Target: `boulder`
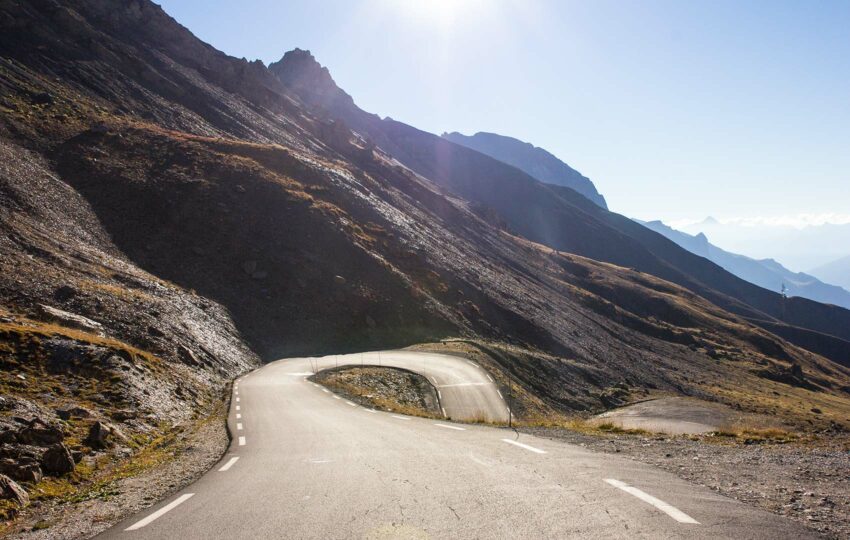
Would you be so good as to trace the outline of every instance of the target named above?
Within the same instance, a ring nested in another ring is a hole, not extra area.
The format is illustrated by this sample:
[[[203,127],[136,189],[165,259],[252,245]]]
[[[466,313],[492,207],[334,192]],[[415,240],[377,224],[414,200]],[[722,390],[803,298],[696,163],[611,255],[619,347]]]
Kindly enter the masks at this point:
[[[22,443],[39,446],[47,446],[62,442],[64,438],[64,433],[60,428],[50,425],[38,418],[34,418],[29,423],[29,425],[20,430],[17,435],[17,440]]]
[[[87,418],[93,415],[92,414],[91,411],[79,406],[70,406],[61,408],[54,410],[59,418],[66,421],[72,418]]]
[[[57,476],[72,472],[75,467],[75,461],[68,448],[62,442],[49,447],[42,457],[41,464],[42,470],[47,474]]]
[[[103,331],[102,324],[77,314],[72,313],[48,306],[40,303],[39,307],[42,317],[46,320],[55,322],[64,326],[92,332],[102,335]]]
[[[0,475],[5,475],[10,477],[15,480],[25,482],[39,482],[43,477],[43,473],[38,463],[33,463],[28,461],[24,462],[19,462],[11,458],[2,458],[0,461]]]
[[[84,442],[93,449],[106,449],[111,443],[111,436],[113,433],[113,429],[109,424],[98,421],[92,425]]]
[[[0,474],[0,498],[8,500],[13,500],[23,507],[29,505],[29,497],[25,490],[12,479],[6,475]]]

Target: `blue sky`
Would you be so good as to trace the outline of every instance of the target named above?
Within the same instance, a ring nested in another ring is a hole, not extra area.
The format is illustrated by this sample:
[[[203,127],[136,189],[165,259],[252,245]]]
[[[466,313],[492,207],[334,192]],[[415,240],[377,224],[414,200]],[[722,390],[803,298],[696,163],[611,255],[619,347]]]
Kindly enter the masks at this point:
[[[322,0],[305,1],[255,0],[162,0],[163,8],[205,41],[231,55],[272,62],[294,47],[309,49],[362,108],[436,133],[490,131],[520,138],[547,149],[592,179],[615,211],[634,217],[681,222],[712,215],[722,219],[793,219],[796,215],[850,217],[850,2],[615,1],[507,0]]]

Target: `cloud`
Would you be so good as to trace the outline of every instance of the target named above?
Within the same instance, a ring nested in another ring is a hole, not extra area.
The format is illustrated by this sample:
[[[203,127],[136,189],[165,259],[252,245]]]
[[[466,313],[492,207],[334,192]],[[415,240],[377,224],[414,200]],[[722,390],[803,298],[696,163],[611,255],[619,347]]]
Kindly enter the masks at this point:
[[[830,224],[841,225],[850,224],[850,214],[834,213],[822,213],[818,214],[803,213],[791,215],[738,217],[730,218],[717,218],[718,223],[725,225],[747,227],[790,227],[799,229]],[[667,224],[674,228],[682,229],[697,225],[703,224],[704,220],[682,219],[671,221]]]

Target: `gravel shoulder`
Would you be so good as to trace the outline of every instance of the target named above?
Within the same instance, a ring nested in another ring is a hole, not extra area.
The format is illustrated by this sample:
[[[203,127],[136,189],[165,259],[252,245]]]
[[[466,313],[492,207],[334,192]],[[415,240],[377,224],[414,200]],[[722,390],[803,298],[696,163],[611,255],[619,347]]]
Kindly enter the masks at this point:
[[[613,435],[591,435],[565,429],[547,428],[521,428],[526,433],[576,444],[592,450],[617,454],[667,470],[684,479],[740,501],[802,523],[829,538],[850,538],[850,437],[846,434],[823,434],[813,443],[765,444],[751,444],[707,442],[707,437],[642,436],[629,434]]]
[[[23,511],[16,522],[14,530],[8,532],[8,538],[19,540],[49,540],[90,538],[130,515],[152,505],[196,480],[210,469],[221,457],[227,449],[230,439],[226,426],[227,403],[222,402],[212,413],[193,423],[174,430],[170,436],[164,440],[150,466],[146,468],[140,462],[133,465],[142,469],[137,474],[117,479],[102,486],[92,494],[92,498],[78,502],[58,501],[29,507]]]

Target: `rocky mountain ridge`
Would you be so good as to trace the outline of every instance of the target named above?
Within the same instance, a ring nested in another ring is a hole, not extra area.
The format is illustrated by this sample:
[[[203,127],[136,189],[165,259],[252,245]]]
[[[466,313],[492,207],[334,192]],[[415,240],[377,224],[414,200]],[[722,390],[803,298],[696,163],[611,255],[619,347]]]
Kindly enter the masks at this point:
[[[441,134],[442,138],[478,151],[498,160],[518,168],[541,182],[552,184],[572,189],[589,199],[604,209],[608,208],[604,198],[589,179],[544,149],[511,137],[491,133],[481,132],[468,136],[455,132]]]

